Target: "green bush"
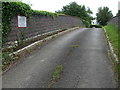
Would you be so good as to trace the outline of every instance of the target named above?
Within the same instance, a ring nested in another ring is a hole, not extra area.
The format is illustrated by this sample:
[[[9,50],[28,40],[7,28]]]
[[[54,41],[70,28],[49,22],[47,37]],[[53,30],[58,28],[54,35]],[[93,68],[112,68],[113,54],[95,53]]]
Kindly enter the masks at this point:
[[[119,40],[120,36],[119,32],[120,30],[117,26],[112,24],[107,24],[109,25],[104,26],[105,28],[110,41],[113,47],[113,49],[118,58],[119,61],[118,62],[116,66],[116,70],[118,75],[118,78],[119,82],[118,82],[120,85],[120,49]]]
[[[90,25],[90,28],[94,27],[97,28],[102,28],[102,26],[100,25]]]

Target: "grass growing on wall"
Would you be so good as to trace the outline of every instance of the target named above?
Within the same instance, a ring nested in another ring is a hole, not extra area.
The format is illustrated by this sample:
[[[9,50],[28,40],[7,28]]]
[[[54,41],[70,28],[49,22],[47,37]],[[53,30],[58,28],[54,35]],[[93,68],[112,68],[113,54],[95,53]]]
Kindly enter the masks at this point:
[[[32,9],[32,14],[35,14],[45,16],[51,16],[53,18],[58,15],[55,13],[45,11],[33,10]]]

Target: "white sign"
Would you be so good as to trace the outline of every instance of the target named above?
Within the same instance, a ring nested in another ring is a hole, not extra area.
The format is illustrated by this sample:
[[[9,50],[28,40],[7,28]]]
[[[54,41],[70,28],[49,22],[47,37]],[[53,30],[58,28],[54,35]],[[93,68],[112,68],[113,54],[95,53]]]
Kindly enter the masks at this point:
[[[18,16],[18,27],[27,27],[26,17],[24,16]]]

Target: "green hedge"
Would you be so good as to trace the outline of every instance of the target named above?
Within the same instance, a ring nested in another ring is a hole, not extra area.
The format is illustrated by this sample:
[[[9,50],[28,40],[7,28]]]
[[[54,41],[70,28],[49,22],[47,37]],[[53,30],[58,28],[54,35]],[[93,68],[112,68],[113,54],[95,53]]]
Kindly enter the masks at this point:
[[[94,27],[97,28],[102,28],[102,26],[100,25],[90,25],[90,28]]]

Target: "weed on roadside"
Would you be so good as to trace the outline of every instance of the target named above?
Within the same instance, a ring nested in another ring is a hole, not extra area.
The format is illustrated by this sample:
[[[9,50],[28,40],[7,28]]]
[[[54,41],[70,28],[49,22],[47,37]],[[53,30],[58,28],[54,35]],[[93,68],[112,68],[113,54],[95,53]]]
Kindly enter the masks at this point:
[[[16,58],[12,55],[10,55],[10,52],[3,52],[2,55],[2,70],[5,70],[7,66],[8,66],[13,62],[14,62]]]
[[[53,35],[52,38],[58,37],[57,36],[57,35]]]
[[[80,47],[80,45],[73,45],[69,46],[75,48],[76,47]]]
[[[62,65],[59,65],[55,67],[55,72],[53,72],[52,76],[52,80],[51,81],[48,85],[48,88],[52,88],[55,83],[59,80],[62,73],[63,67]]]

